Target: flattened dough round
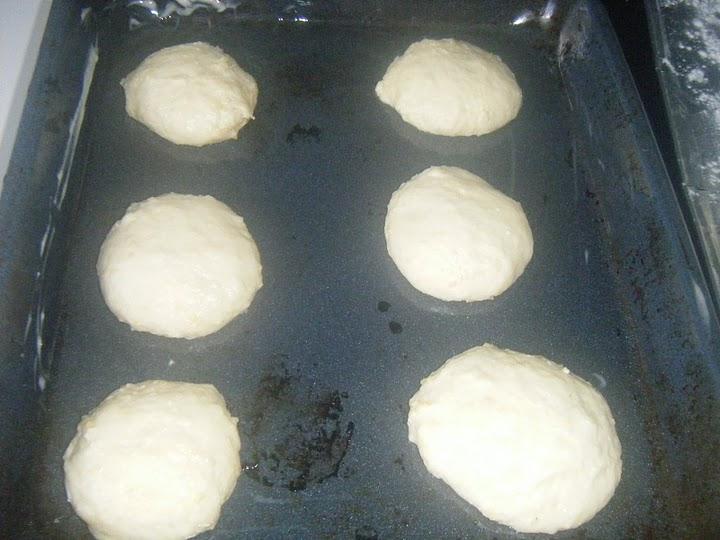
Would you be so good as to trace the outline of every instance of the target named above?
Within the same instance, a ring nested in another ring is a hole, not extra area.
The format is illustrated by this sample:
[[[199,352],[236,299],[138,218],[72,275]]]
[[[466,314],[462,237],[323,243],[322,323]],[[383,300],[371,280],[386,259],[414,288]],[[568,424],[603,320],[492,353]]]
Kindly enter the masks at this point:
[[[436,166],[428,168],[405,183],[393,194],[389,204],[385,224],[385,235],[389,254],[401,272],[415,288],[431,296],[448,301],[477,301],[491,298],[503,292],[521,275],[533,255],[533,239],[529,224],[520,204],[502,193],[477,176],[461,168]]]
[[[236,419],[230,416],[223,398],[213,385],[153,380],[124,386],[111,394],[78,424],[76,435],[64,453],[65,486],[68,499],[77,513],[86,522],[95,538],[109,540],[178,540],[192,537],[215,526],[223,504],[231,494],[241,471],[239,451],[241,446]]]
[[[390,64],[383,78],[376,86],[376,93],[380,100],[394,108],[405,121],[423,131],[439,135],[454,136],[482,135],[493,131],[505,125],[516,117],[522,104],[522,93],[512,72],[499,57],[468,43],[452,39],[424,39],[409,46],[405,53]]]
[[[102,294],[109,308],[121,322],[129,323],[132,329],[169,337],[190,339],[204,336],[217,331],[249,307],[256,293],[262,287],[262,268],[257,247],[242,218],[224,204],[209,196],[185,195],[170,193],[131,205],[122,219],[113,226],[101,248],[97,266]]]
[[[588,383],[571,373],[568,369],[541,356],[531,356],[486,344],[471,349],[451,359],[421,383],[421,387],[411,400],[408,420],[409,438],[416,445],[429,472],[444,481],[457,493],[487,517],[520,531],[552,533],[576,527],[591,519],[611,498],[621,476],[621,446],[616,433],[614,420],[605,399]]]
[[[253,77],[246,72],[228,55],[218,48],[201,41],[164,48],[150,55],[121,82],[125,92],[127,114],[159,135],[176,144],[201,146],[237,138],[238,131],[253,117],[258,95],[258,87]]]

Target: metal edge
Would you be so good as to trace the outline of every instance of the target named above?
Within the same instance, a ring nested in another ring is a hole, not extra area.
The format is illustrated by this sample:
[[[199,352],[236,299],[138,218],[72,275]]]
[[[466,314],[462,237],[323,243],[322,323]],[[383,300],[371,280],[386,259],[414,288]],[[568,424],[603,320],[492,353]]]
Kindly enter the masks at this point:
[[[676,56],[684,44],[668,35],[668,27],[660,0],[645,0],[645,7],[655,60],[655,69],[659,78],[682,181],[682,195],[686,200],[702,267],[707,280],[716,311],[720,311],[720,181],[720,162],[712,163],[720,153],[720,126],[710,118],[719,111],[714,111],[693,92],[688,90],[688,78],[701,65],[691,56],[686,56],[680,61]],[[681,26],[692,24],[687,14],[680,16],[676,13],[674,24]],[[691,2],[681,0],[675,5],[692,9]],[[703,147],[701,139],[712,148]]]

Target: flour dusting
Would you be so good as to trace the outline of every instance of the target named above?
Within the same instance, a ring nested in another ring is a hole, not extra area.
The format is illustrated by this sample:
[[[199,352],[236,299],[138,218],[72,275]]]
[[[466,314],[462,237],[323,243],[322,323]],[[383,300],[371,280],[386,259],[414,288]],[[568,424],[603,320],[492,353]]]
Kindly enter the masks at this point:
[[[658,0],[664,28],[665,56],[662,60],[663,67],[677,80],[678,93],[674,97],[680,104],[670,103],[675,108],[670,112],[696,125],[695,133],[697,149],[691,155],[692,162],[688,164],[686,183],[692,196],[697,197],[699,193],[707,193],[715,201],[720,195],[720,109],[720,3],[716,0]]]

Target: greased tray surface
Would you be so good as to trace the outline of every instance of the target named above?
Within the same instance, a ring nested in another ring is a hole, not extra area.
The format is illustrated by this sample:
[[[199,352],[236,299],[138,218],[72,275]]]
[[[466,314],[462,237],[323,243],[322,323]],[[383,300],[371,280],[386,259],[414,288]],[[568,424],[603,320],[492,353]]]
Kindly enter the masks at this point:
[[[154,378],[213,383],[240,421],[245,470],[215,529],[200,538],[525,538],[487,520],[426,471],[406,432],[407,402],[424,378],[451,356],[483,342],[553,358],[598,387],[611,406],[623,448],[624,474],[613,500],[583,528],[558,535],[564,538],[636,538],[649,534],[664,537],[710,531],[718,524],[715,453],[719,436],[716,398],[717,322],[706,294],[676,203],[604,14],[594,3],[562,3],[551,25],[466,24],[457,25],[264,22],[228,17],[189,17],[175,27],[149,26],[129,32],[101,26],[99,56],[68,194],[77,205],[66,238],[57,242],[65,273],[51,288],[41,369],[48,386],[40,396],[32,463],[15,492],[9,530],[15,538],[84,538],[90,535],[64,498],[61,456],[82,416],[122,384]],[[130,203],[171,191],[212,195],[243,215],[262,255],[264,284],[248,312],[211,337],[191,341],[167,339],[130,331],[107,311],[99,291],[94,265],[104,236]],[[396,187],[430,165],[454,165],[469,169],[523,204],[535,236],[535,254],[523,277],[497,300],[468,305],[435,301],[412,289],[394,267],[385,250],[383,227],[386,204]],[[373,88],[390,61],[418,38],[448,36],[467,40],[500,55],[513,70],[524,93],[523,109],[509,126],[481,138],[445,138],[419,133],[376,99]],[[126,116],[120,80],[152,51],[196,39],[219,45],[256,78],[261,92],[255,117],[235,140],[200,149],[172,146]]]

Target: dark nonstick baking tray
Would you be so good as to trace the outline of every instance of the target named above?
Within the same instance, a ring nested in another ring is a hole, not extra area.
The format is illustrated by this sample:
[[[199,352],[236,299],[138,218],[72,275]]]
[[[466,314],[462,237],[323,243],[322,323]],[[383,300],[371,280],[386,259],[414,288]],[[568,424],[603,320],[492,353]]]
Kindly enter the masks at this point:
[[[406,432],[407,402],[424,378],[451,356],[482,342],[553,358],[597,386],[612,407],[623,447],[624,473],[614,498],[592,521],[560,538],[701,538],[720,531],[718,323],[680,210],[607,17],[597,2],[562,2],[395,2],[262,5],[147,22],[129,30],[127,12],[119,6],[86,16],[97,29],[99,57],[67,186],[37,280],[35,302],[27,328],[7,323],[8,337],[3,343],[3,376],[31,382],[2,396],[8,419],[3,445],[16,451],[0,456],[6,514],[1,526],[9,538],[87,538],[90,534],[65,500],[61,457],[81,417],[121,384],[155,378],[213,383],[240,421],[245,470],[215,529],[201,538],[528,538],[489,521],[426,471]],[[94,269],[104,235],[130,203],[171,191],[213,195],[244,216],[261,252],[265,283],[248,312],[211,337],[191,341],[172,340],[134,332],[114,319],[103,303]],[[432,164],[466,167],[522,203],[535,235],[535,256],[518,283],[496,300],[468,305],[435,301],[415,291],[403,280],[386,253],[383,230],[386,203],[399,184]],[[524,93],[523,110],[509,126],[480,138],[444,138],[417,132],[376,99],[373,89],[389,62],[417,38],[449,36],[466,40],[500,55],[513,70]],[[196,40],[218,44],[255,77],[261,91],[255,118],[235,140],[200,149],[172,146],[126,116],[120,80],[148,54],[162,47]],[[24,249],[38,250],[38,242],[16,248],[10,266]],[[4,204],[19,195],[5,185]],[[13,331],[26,344],[18,356]]]

